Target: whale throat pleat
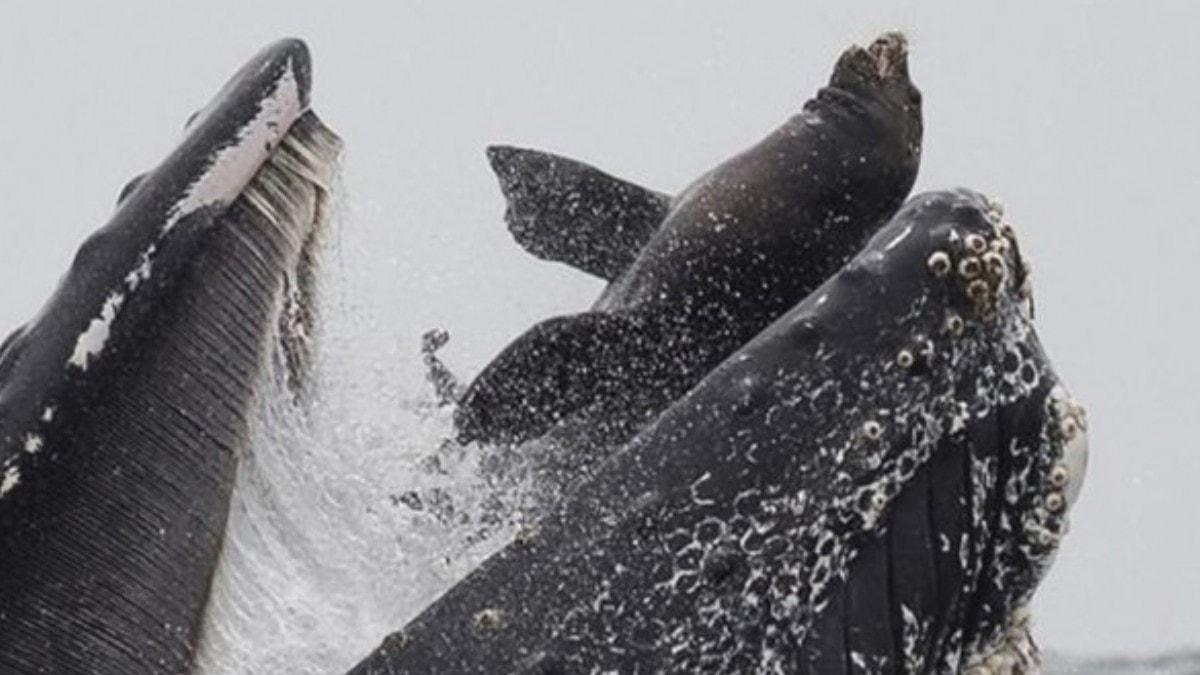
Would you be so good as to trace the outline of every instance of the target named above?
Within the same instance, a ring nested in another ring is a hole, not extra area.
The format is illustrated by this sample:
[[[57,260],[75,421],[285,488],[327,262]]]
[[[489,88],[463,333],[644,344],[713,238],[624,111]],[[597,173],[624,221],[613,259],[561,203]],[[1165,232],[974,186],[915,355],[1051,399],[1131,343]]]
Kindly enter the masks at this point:
[[[176,673],[189,671],[223,534],[238,458],[243,451],[256,392],[270,359],[283,352],[291,365],[306,362],[304,322],[311,322],[311,307],[297,320],[287,310],[311,297],[315,241],[327,212],[340,142],[309,112],[295,124],[240,197],[229,208],[206,207],[184,218],[161,245],[152,274],[122,303],[101,356],[56,391],[53,416],[39,431],[39,452],[17,454],[7,447],[1,459],[17,458],[21,481],[0,500],[0,672]]]

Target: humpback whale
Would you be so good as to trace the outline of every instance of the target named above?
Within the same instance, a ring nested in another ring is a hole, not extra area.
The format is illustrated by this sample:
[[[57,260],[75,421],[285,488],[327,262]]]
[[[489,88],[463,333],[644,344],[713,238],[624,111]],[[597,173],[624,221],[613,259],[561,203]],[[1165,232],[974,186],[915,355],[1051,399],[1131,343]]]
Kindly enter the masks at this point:
[[[917,195],[840,271],[727,359],[571,492],[565,501],[453,588],[351,671],[355,675],[422,673],[710,672],[715,673],[1026,673],[1038,666],[1026,608],[1066,529],[1067,511],[1078,495],[1086,463],[1086,419],[1052,369],[1033,328],[1027,269],[1012,228],[1003,224],[998,203],[965,189]]]
[[[26,673],[176,673],[188,671],[225,523],[234,472],[245,443],[249,408],[269,359],[278,355],[290,382],[301,392],[312,327],[313,250],[319,237],[340,140],[310,111],[311,59],[300,40],[283,40],[256,54],[188,124],[183,140],[161,164],[124,187],[111,220],[83,243],[62,283],[37,317],[11,335],[0,348],[0,671]]]
[[[803,112],[758,146],[722,165],[674,199],[630,184],[572,160],[508,147],[489,152],[509,201],[509,227],[529,252],[605,278],[611,285],[589,313],[536,327],[484,372],[463,400],[458,424],[465,439],[516,442],[555,432],[569,419],[617,450],[582,477],[565,499],[353,669],[353,673],[782,672],[1031,672],[1039,663],[1026,607],[1062,539],[1087,466],[1087,417],[1055,375],[1033,329],[1031,290],[1022,252],[997,203],[965,189],[920,195],[895,212],[911,186],[920,152],[919,96],[908,80],[903,38],[892,35],[843,55],[829,84]],[[289,39],[260,52],[188,125],[183,143],[159,167],[128,182],[110,223],[85,243],[59,289],[36,318],[0,343],[0,672],[162,673],[189,672],[252,403],[262,379],[276,373],[302,398],[312,342],[315,257],[340,140],[310,111],[311,63],[304,44]],[[431,333],[425,349],[429,358],[446,337]]]
[[[460,441],[516,444],[550,434],[568,448],[562,475],[575,476],[589,455],[584,446],[618,447],[731,353],[830,276],[894,213],[910,190],[918,168],[922,127],[919,92],[909,79],[906,39],[895,33],[883,35],[867,48],[853,47],[841,54],[827,85],[796,114],[760,142],[709,171],[675,198],[628,183],[573,160],[530,150],[494,146],[488,153],[508,202],[506,218],[514,237],[534,255],[574,266],[611,282],[589,312],[542,321],[508,346],[474,379],[459,401],[456,418]]]

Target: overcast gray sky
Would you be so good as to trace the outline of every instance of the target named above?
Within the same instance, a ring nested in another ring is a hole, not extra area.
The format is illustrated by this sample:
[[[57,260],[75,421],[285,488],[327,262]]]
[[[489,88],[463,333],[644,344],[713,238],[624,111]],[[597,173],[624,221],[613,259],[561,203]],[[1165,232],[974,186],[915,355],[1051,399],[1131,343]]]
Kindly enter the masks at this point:
[[[455,333],[446,357],[470,373],[534,320],[587,306],[601,287],[581,274],[525,256],[503,231],[501,200],[482,153],[488,142],[524,143],[572,155],[654,188],[672,192],[784,120],[821,84],[842,47],[892,28],[907,29],[912,41],[912,72],[925,94],[925,150],[918,190],[964,184],[1002,197],[1034,263],[1039,330],[1062,376],[1091,414],[1092,463],[1070,534],[1037,603],[1038,636],[1049,648],[1078,653],[1148,652],[1200,644],[1200,458],[1192,426],[1200,407],[1194,265],[1200,257],[1194,209],[1200,185],[1198,14],[1191,3],[965,2],[747,3],[709,2],[249,3],[205,1],[192,3],[5,3],[0,17],[0,329],[14,327],[37,311],[85,235],[105,221],[121,185],[169,151],[186,119],[254,50],[284,34],[304,37],[315,52],[315,107],[348,142],[346,244],[366,250],[364,274],[404,340],[435,324]],[[364,345],[395,338],[364,334]]]

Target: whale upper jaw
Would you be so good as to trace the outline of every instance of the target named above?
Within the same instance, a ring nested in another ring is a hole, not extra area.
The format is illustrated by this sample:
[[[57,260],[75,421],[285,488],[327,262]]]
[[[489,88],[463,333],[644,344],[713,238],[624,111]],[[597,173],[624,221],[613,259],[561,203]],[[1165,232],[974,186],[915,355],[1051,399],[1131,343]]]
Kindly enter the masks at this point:
[[[295,39],[284,39],[262,50],[236,73],[210,102],[189,120],[183,140],[173,153],[122,201],[118,213],[127,208],[139,212],[145,210],[150,199],[159,207],[166,206],[167,212],[162,215],[152,208],[146,216],[162,218],[164,231],[196,209],[208,205],[232,203],[274,151],[285,134],[308,108],[311,94],[311,58],[305,43]]]

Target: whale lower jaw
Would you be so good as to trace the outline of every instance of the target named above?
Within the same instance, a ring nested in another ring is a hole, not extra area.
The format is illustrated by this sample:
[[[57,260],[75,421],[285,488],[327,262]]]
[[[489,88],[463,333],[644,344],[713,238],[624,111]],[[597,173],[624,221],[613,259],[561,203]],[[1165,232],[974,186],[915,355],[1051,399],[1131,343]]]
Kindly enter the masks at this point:
[[[553,509],[381,645],[351,672],[358,674],[448,672],[568,672],[575,668],[685,672],[956,672],[1027,675],[1040,669],[1025,610],[1061,543],[1086,465],[1086,421],[1049,362],[1027,311],[1023,255],[999,208],[977,192],[955,190],[914,196],[850,263],[722,364],[575,487]]]

